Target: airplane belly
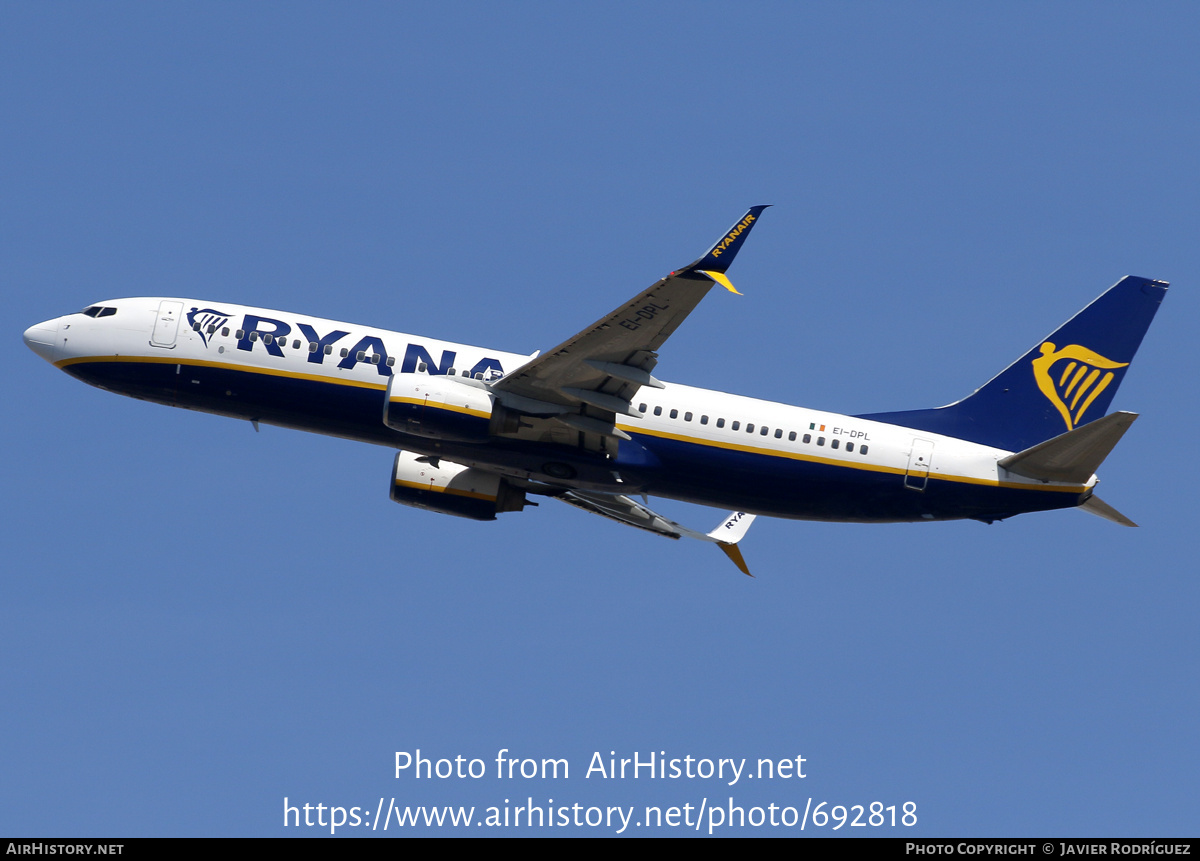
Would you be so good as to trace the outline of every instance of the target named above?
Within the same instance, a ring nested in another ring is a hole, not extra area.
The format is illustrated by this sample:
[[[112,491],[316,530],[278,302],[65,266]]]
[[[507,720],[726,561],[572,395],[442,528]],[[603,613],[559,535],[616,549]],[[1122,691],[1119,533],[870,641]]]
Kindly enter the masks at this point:
[[[666,439],[644,437],[640,439],[660,462],[660,468],[647,478],[647,493],[717,507],[736,507],[749,513],[792,519],[859,522],[916,522],[953,519],[997,520],[1020,512],[1072,507],[1079,503],[1079,494],[997,486],[973,481],[949,479],[930,474],[921,492],[914,492],[907,470],[849,463],[844,465],[794,457],[749,452]]]
[[[129,396],[174,406],[299,429],[374,442],[392,441],[400,437],[381,423],[382,387],[352,386],[297,377],[257,373],[253,370],[153,357],[106,357],[64,364],[63,370],[81,380]]]
[[[611,461],[598,454],[573,448],[497,438],[479,443],[432,439],[406,434],[387,426],[383,420],[384,387],[261,373],[254,370],[147,358],[119,361],[113,358],[73,362],[62,369],[81,380],[132,397],[204,412],[359,441],[450,459],[456,462],[542,483],[612,492],[641,492],[632,475],[624,482]]]

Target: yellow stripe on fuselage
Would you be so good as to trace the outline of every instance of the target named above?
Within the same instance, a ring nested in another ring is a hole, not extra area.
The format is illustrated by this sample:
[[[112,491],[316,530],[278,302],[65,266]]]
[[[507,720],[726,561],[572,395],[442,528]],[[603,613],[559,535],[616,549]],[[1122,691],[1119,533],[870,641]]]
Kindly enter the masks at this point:
[[[386,390],[387,384],[383,382],[356,380],[313,374],[304,374],[288,370],[201,360],[163,357],[123,356],[116,355],[71,358],[54,362],[55,367],[62,369],[73,364],[118,362],[156,364],[174,364],[192,367],[206,367],[339,385],[380,390]],[[908,471],[902,468],[843,460],[688,436],[618,423],[619,428],[627,432],[673,440],[697,445],[886,474],[905,475]],[[1085,492],[1088,488],[1083,485],[1037,485],[931,472],[929,478],[968,484],[1026,490],[1077,493]],[[429,404],[414,399],[396,398],[394,402],[425,406],[483,418],[491,417],[481,411],[440,403]]]
[[[656,430],[621,424],[619,428],[631,433],[657,437],[704,446],[789,459],[879,473],[904,475],[909,472],[904,468],[836,459],[774,449],[749,446],[687,436]],[[1015,482],[1004,482],[1000,480],[929,472],[930,479],[987,486],[1027,490],[1081,493],[1086,490],[1086,486],[1037,485]]]
[[[465,406],[461,407],[441,402],[430,402],[424,399],[420,399],[401,397],[391,397],[390,403],[404,404],[464,414],[485,419],[490,419],[491,415],[482,411],[472,409]]]

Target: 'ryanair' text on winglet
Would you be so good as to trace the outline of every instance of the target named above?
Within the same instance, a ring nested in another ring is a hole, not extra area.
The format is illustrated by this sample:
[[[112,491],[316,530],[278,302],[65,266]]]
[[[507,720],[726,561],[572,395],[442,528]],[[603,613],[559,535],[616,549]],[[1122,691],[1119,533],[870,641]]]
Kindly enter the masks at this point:
[[[749,233],[761,214],[769,205],[752,206],[745,215],[729,229],[715,245],[701,258],[685,269],[699,272],[706,275],[732,292],[740,294],[725,275]]]

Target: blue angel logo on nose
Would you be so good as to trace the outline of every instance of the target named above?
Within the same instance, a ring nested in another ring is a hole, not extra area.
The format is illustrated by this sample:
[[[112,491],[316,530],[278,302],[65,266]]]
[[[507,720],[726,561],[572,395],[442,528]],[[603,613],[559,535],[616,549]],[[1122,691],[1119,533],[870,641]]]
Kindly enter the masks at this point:
[[[206,347],[209,342],[209,336],[229,321],[230,317],[228,313],[209,308],[200,309],[193,307],[186,316],[189,324],[193,330],[199,333]]]

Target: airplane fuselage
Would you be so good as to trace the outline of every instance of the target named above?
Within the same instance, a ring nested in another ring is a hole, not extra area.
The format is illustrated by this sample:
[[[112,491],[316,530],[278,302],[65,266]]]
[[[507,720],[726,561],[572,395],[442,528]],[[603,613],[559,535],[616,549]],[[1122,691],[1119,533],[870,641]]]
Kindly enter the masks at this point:
[[[565,426],[537,426],[507,434],[488,434],[488,419],[476,417],[476,436],[425,430],[412,434],[384,422],[389,380],[399,375],[445,377],[444,383],[482,388],[528,363],[532,357],[340,322],[228,303],[155,297],[114,300],[31,327],[25,340],[41,356],[76,378],[109,391],[169,405],[361,441],[479,468],[547,488],[568,487],[604,493],[653,495],[776,517],[857,522],[917,521],[971,518],[988,521],[1023,512],[1074,507],[1090,495],[1096,477],[1084,484],[1034,480],[1008,472],[998,463],[1009,451],[922,430],[671,383],[641,387],[631,401],[640,417],[619,414],[615,426],[630,438],[616,441],[615,449],[587,449],[579,432]]]

